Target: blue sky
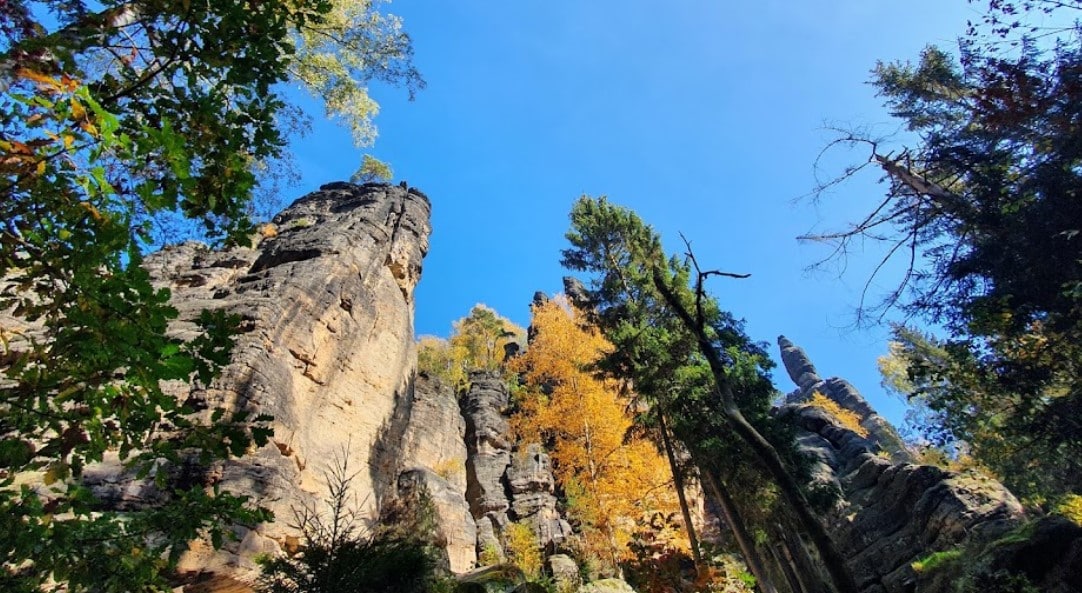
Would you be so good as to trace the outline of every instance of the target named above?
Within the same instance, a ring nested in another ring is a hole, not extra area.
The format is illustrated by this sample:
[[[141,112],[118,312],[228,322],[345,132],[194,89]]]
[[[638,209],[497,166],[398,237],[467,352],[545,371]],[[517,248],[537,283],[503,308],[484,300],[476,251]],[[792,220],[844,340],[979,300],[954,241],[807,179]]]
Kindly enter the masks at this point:
[[[879,134],[898,131],[867,82],[877,60],[913,60],[927,43],[952,48],[975,10],[963,0],[850,0],[827,2],[613,1],[507,2],[398,0],[387,8],[402,18],[415,43],[416,63],[429,84],[411,103],[402,89],[373,88],[373,95],[381,102],[380,135],[371,153],[393,164],[396,178],[424,191],[433,203],[433,236],[416,297],[417,333],[442,335],[477,302],[485,303],[522,325],[528,324],[528,306],[534,291],[559,292],[564,271],[558,266],[571,203],[582,194],[603,195],[638,212],[662,234],[670,251],[682,250],[678,232],[688,236],[703,266],[753,274],[747,281],[715,280],[712,287],[723,306],[745,319],[751,336],[772,343],[782,333],[808,351],[823,376],[845,376],[887,417],[900,423],[903,404],[883,394],[874,360],[886,350],[886,328],[854,329],[853,320],[861,289],[877,259],[874,248],[850,258],[844,274],[804,270],[827,252],[821,246],[797,243],[798,234],[835,227],[858,216],[883,193],[874,173],[845,184],[818,207],[805,197],[817,183],[813,166],[820,151],[834,136],[828,127],[872,126]],[[297,196],[331,180],[348,179],[360,159],[346,131],[318,121],[312,134],[294,144],[302,179]],[[838,152],[828,157],[826,177],[867,154]],[[781,369],[774,375],[781,391],[794,388]]]

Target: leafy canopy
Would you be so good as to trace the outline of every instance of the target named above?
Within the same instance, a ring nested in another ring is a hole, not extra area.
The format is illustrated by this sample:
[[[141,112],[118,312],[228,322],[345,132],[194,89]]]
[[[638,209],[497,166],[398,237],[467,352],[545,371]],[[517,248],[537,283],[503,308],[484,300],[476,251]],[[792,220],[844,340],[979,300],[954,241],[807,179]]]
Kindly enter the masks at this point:
[[[460,391],[468,388],[470,370],[504,371],[504,363],[511,351],[517,351],[525,340],[526,331],[487,306],[479,303],[472,308],[468,315],[453,323],[451,338],[446,340],[433,336],[422,336],[418,341],[418,369],[447,382]]]
[[[644,392],[651,395],[677,419],[689,421],[688,427],[673,426],[673,433],[688,446],[702,475],[713,474],[713,454],[694,457],[698,443],[733,444],[743,449],[778,489],[787,507],[813,541],[838,590],[848,593],[857,589],[843,561],[811,509],[790,455],[792,436],[771,442],[771,430],[779,425],[766,417],[763,395],[773,393],[767,372],[769,364],[766,354],[743,333],[742,325],[720,309],[715,299],[704,292],[703,281],[712,275],[735,275],[700,269],[689,251],[685,260],[665,257],[658,234],[631,211],[611,204],[604,198],[594,199],[584,196],[571,207],[571,229],[566,235],[572,247],[563,252],[563,264],[570,269],[589,273],[588,286],[581,290],[581,303],[619,353],[605,363],[619,376],[644,383]],[[753,548],[745,548],[745,559],[752,565]],[[680,391],[680,397],[673,397],[673,389]]]
[[[153,241],[153,220],[170,213],[201,225],[208,236],[224,242],[245,243],[251,225],[246,214],[256,179],[256,166],[282,155],[288,119],[281,84],[293,76],[326,97],[331,110],[347,110],[362,124],[375,113],[370,103],[361,107],[364,83],[374,78],[413,85],[420,82],[410,63],[409,42],[393,18],[381,16],[370,2],[274,0],[84,2],[77,0],[13,0],[0,5],[0,307],[0,536],[0,589],[16,591],[35,590],[52,581],[72,591],[135,591],[165,587],[164,576],[190,540],[209,533],[217,545],[233,523],[253,524],[268,516],[245,506],[243,498],[216,491],[194,467],[218,458],[240,455],[266,439],[267,431],[239,410],[210,410],[202,422],[192,415],[200,398],[166,392],[163,382],[186,385],[193,396],[209,386],[229,355],[236,320],[220,313],[202,315],[203,335],[186,342],[166,335],[177,312],[168,305],[169,291],[154,287],[141,265],[141,247]],[[115,456],[138,477],[152,479],[154,496],[122,514],[102,505],[83,481],[87,466]],[[329,77],[303,76],[314,63],[326,69]]]
[[[990,3],[984,24],[974,25],[963,42],[960,58],[929,46],[915,64],[880,63],[872,79],[890,110],[917,138],[913,145],[885,154],[874,140],[846,138],[871,147],[870,162],[888,175],[887,196],[873,203],[866,218],[835,233],[811,237],[834,242],[841,250],[864,238],[888,242],[888,254],[905,258],[907,271],[886,302],[942,328],[947,336],[936,339],[909,327],[895,330],[896,359],[904,360],[905,376],[893,375],[911,399],[928,407],[926,438],[940,444],[964,441],[977,461],[992,469],[1013,490],[1034,500],[1082,489],[1082,218],[1082,145],[1078,123],[1082,113],[1082,49],[1077,26],[1068,25],[1054,41],[1034,42],[1027,12],[1082,9],[1080,2]]]
[[[675,493],[668,486],[671,480],[666,464],[650,443],[641,438],[627,436],[633,422],[628,412],[629,401],[616,380],[597,378],[593,369],[596,362],[613,348],[596,329],[583,325],[583,315],[559,297],[532,306],[530,346],[524,355],[513,359],[512,369],[521,372],[526,394],[520,401],[519,413],[512,420],[521,442],[542,442],[551,452],[555,477],[569,499],[569,512],[582,528],[586,550],[608,570],[616,572],[620,563],[632,557],[628,544],[640,519],[658,512],[666,516],[676,511]],[[687,541],[679,540],[673,547],[686,549]]]

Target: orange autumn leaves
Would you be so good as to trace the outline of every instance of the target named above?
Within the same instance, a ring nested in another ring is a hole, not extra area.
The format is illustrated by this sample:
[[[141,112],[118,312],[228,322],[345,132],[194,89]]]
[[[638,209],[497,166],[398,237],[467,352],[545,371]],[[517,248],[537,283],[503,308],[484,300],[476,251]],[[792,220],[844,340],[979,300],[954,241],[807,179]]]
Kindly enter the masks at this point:
[[[542,442],[549,448],[556,478],[566,495],[570,517],[581,524],[587,552],[613,567],[632,556],[628,544],[639,520],[657,512],[667,514],[677,512],[678,506],[668,466],[650,442],[639,438],[626,438],[633,422],[628,407],[630,403],[615,381],[598,379],[591,365],[612,347],[595,329],[582,326],[581,315],[561,297],[533,307],[531,324],[534,335],[525,354],[511,361],[512,370],[521,373],[526,395],[520,400],[520,413],[513,419],[513,426],[522,442]]]

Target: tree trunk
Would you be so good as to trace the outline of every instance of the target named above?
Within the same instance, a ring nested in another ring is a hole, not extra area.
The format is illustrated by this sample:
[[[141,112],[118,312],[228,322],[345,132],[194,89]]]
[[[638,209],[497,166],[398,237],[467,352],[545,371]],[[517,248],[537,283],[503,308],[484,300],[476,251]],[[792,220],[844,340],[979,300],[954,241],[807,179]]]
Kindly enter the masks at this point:
[[[804,591],[808,593],[829,593],[829,589],[820,577],[821,572],[814,564],[806,547],[798,534],[794,533],[791,529],[786,529],[779,525],[775,526],[781,537],[781,543],[784,554],[793,567]]]
[[[758,587],[762,593],[778,593],[766,571],[761,558],[755,546],[754,539],[748,531],[726,486],[707,468],[700,466],[704,482],[714,496],[722,511],[725,520],[738,543],[745,561],[752,574],[756,579]]]
[[[701,573],[703,563],[697,537],[686,498],[683,475],[678,466],[666,423],[663,409],[659,409],[658,413],[660,430],[666,454],[671,468],[683,519],[687,533],[697,575]]]
[[[823,561],[838,593],[860,593],[843,559],[834,546],[822,524],[812,513],[809,505],[798,484],[786,469],[777,451],[745,418],[736,403],[724,362],[701,322],[696,321],[665,282],[659,271],[654,271],[654,285],[688,330],[696,336],[701,354],[707,359],[714,378],[715,388],[722,401],[722,412],[738,436],[745,442],[771,475],[786,501],[796,516],[801,527],[807,532]]]
[[[804,587],[797,574],[796,569],[794,564],[788,556],[788,550],[785,550],[784,543],[780,542],[770,546],[771,554],[775,562],[781,569],[792,593],[809,593]]]

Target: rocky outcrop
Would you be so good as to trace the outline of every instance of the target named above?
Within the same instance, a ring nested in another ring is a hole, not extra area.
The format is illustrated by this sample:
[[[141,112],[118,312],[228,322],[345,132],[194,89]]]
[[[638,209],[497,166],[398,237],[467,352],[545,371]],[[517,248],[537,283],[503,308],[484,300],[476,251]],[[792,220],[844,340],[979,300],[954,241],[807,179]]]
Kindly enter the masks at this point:
[[[1021,523],[1024,511],[1015,497],[998,482],[973,472],[957,473],[935,467],[910,463],[911,455],[897,448],[902,443],[893,427],[878,415],[849,383],[836,378],[822,380],[804,352],[783,337],[778,339],[785,367],[798,388],[777,412],[777,417],[791,420],[800,430],[799,445],[816,460],[816,479],[834,484],[843,496],[829,519],[833,537],[862,591],[873,593],[900,593],[913,591],[919,578],[911,564],[932,553],[996,539]],[[869,435],[865,438],[839,424],[827,411],[804,403],[816,390],[859,416]]]
[[[431,503],[437,519],[440,539],[446,552],[450,571],[460,574],[472,569],[476,562],[476,525],[466,500],[466,472],[465,421],[460,411],[456,395],[452,387],[422,374],[417,377],[408,405],[400,405],[395,417],[406,417],[391,423],[404,425],[400,438],[388,439],[387,450],[382,453],[398,467],[398,495],[406,500],[416,500],[419,493],[423,492],[427,501]]]
[[[476,562],[476,531],[474,522],[462,492],[454,488],[446,478],[427,468],[414,468],[400,474],[398,480],[398,496],[408,504],[414,505],[429,504],[435,515],[437,541],[446,553],[448,569],[455,573],[463,573],[473,568]]]
[[[549,457],[540,444],[532,443],[522,447],[513,454],[513,461],[506,471],[506,477],[511,496],[511,516],[518,522],[527,524],[534,530],[542,547],[552,549],[566,540],[573,533],[570,525],[557,510],[557,499],[554,493],[555,482]]]
[[[248,495],[274,512],[278,520],[251,531],[237,528],[238,541],[224,554],[197,547],[185,558],[181,568],[244,573],[254,568],[251,559],[258,553],[276,553],[295,536],[289,526],[292,509],[305,504],[316,505],[326,492],[326,476],[337,462],[359,470],[350,485],[361,499],[359,512],[374,517],[380,496],[395,489],[395,468],[381,465],[386,460],[374,454],[390,432],[395,410],[411,397],[415,360],[413,341],[413,292],[428,245],[430,205],[426,197],[416,191],[375,184],[332,183],[300,199],[273,220],[278,232],[253,247],[213,251],[194,243],[167,248],[146,258],[146,266],[158,286],[170,289],[181,320],[172,329],[178,335],[193,336],[196,327],[191,322],[204,309],[218,309],[239,315],[242,322],[231,362],[210,388],[191,395],[210,406],[273,416],[273,442],[244,457],[212,469],[219,487]]]
[[[511,462],[511,444],[509,425],[504,414],[509,401],[509,395],[503,381],[494,373],[476,372],[470,375],[471,385],[462,402],[462,411],[466,424],[465,442],[467,451],[466,471],[467,475],[467,496],[472,514],[476,522],[478,552],[494,553],[502,559],[503,549],[499,536],[500,531],[509,521],[507,513],[510,507],[504,475]]]
[[[835,401],[843,408],[854,412],[859,418],[861,426],[868,432],[867,438],[871,441],[872,446],[889,455],[894,463],[912,463],[913,458],[896,429],[873,409],[855,387],[843,379],[836,377],[822,379],[804,350],[794,344],[784,336],[779,336],[778,341],[782,361],[791,380],[797,385],[797,389],[786,397],[786,403],[798,403],[807,401],[817,392]]]
[[[466,420],[467,476],[466,496],[476,523],[478,552],[503,558],[504,552],[501,537],[502,530],[511,520],[528,525],[534,530],[542,547],[551,550],[567,539],[572,533],[571,527],[558,510],[550,458],[539,444],[514,445],[506,413],[509,402],[509,394],[504,380],[494,373],[481,371],[470,374],[471,385],[462,402],[462,411]]]
[[[554,554],[547,557],[545,562],[547,574],[551,576],[553,582],[556,586],[557,591],[570,591],[578,589],[582,584],[582,577],[578,566],[574,559],[565,554]]]

